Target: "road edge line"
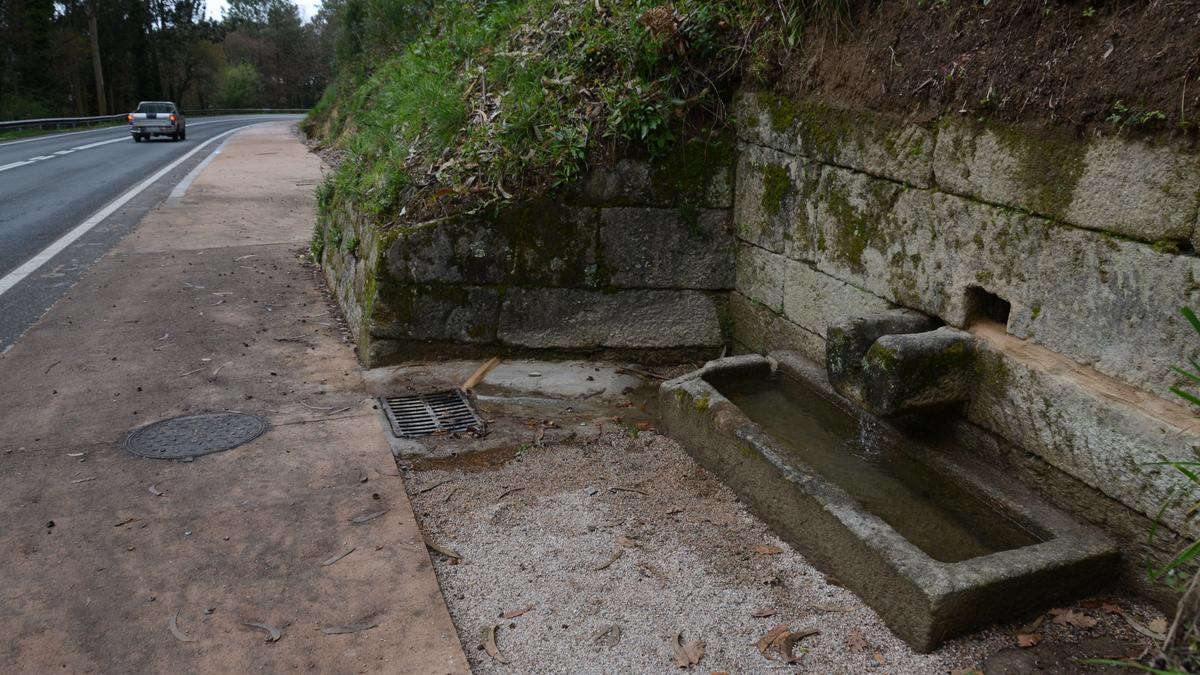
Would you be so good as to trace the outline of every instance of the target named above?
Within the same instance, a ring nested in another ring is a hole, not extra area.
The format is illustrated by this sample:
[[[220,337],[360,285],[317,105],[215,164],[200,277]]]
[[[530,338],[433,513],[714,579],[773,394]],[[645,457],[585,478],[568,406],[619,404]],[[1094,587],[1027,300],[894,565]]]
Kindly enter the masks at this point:
[[[183,163],[219,139],[262,123],[260,122],[229,130],[209,139],[163,168],[147,179],[127,191],[12,271],[0,278],[0,296],[2,296],[62,251],[135,197]]]
[[[226,144],[230,141],[232,137],[228,137],[221,144],[186,175],[172,190],[168,196],[166,203],[169,206],[177,206],[189,189],[191,185],[196,179],[222,151]]]

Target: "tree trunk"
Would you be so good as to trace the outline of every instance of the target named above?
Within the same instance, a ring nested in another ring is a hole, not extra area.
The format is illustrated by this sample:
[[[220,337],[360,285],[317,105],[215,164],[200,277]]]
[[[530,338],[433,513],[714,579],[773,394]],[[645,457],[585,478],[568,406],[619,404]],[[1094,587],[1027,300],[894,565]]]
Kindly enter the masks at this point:
[[[96,97],[99,116],[107,114],[107,101],[100,55],[100,49],[98,35],[98,24],[95,4],[90,4],[88,9],[89,33],[96,90]]]

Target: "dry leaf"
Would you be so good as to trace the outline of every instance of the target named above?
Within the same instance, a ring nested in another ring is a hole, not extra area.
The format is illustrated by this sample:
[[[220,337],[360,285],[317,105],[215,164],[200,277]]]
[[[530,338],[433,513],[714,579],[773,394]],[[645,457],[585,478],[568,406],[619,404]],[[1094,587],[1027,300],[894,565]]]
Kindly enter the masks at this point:
[[[1016,636],[1017,646],[1021,648],[1027,648],[1035,646],[1041,641],[1043,637],[1042,634],[1034,633],[1030,634],[1019,634]]]
[[[1168,629],[1168,622],[1163,618],[1158,618],[1149,622],[1147,626],[1150,630],[1161,635],[1165,635]]]
[[[522,608],[503,613],[500,618],[509,619],[517,618],[527,613],[533,609],[534,605],[530,604]]]
[[[1053,622],[1057,624],[1069,625],[1084,629],[1092,628],[1097,624],[1097,620],[1086,615],[1072,610],[1064,609],[1052,609],[1049,613],[1053,618]]]
[[[508,664],[510,661],[502,655],[498,648],[496,641],[496,631],[500,624],[491,624],[483,628],[481,632],[481,638],[483,646],[487,654],[500,664]]]
[[[263,640],[269,643],[278,641],[282,636],[282,631],[278,628],[268,624],[256,622],[243,622],[243,625],[259,629],[267,632],[267,636]]]
[[[182,642],[196,642],[197,640],[187,635],[178,628],[177,621],[179,612],[177,610],[170,618],[168,624],[169,629],[176,639]]]
[[[1115,602],[1103,602],[1100,608],[1107,614],[1120,615],[1124,614],[1124,610]]]
[[[620,642],[621,634],[621,630],[619,626],[614,624],[600,630],[593,636],[593,641],[596,645],[601,646],[613,647]]]
[[[773,616],[777,611],[773,608],[762,607],[764,608],[755,609],[752,613],[752,617],[757,618],[765,618]]]
[[[813,604],[814,608],[825,612],[840,613],[847,613],[853,611],[853,608],[849,607],[819,604]]]
[[[1044,622],[1045,616],[1044,614],[1039,616],[1027,625],[1023,626],[1015,631],[1019,634],[1031,634],[1036,632],[1042,625]]]
[[[804,630],[793,632],[787,624],[780,624],[772,629],[758,641],[757,646],[761,655],[768,659],[783,661],[787,663],[796,663],[799,659],[793,653],[795,643],[802,639],[820,633],[815,630]]]
[[[874,659],[880,666],[886,665],[886,660],[880,652],[876,652],[872,654]]]
[[[780,624],[771,629],[768,633],[758,640],[757,644],[758,650],[761,655],[765,656],[768,649],[782,636],[790,632],[790,627],[784,624]]]
[[[426,539],[425,542],[428,548],[443,555],[450,559],[453,564],[456,560],[461,560],[461,555],[449,548],[441,545],[436,542]]]
[[[677,633],[672,644],[674,660],[675,664],[681,668],[686,668],[698,664],[704,655],[705,643],[702,641],[693,641],[686,644],[682,643],[682,633]]]
[[[597,567],[594,568],[595,571],[601,571],[607,568],[617,561],[624,553],[624,547],[616,546],[610,558],[605,562]]]
[[[638,547],[639,545],[637,542],[629,538],[622,536],[617,537],[617,542],[622,548],[630,549]]]
[[[793,652],[795,643],[802,639],[820,633],[816,630],[803,630],[805,631],[789,632],[776,641],[775,646],[786,663],[793,664],[799,662],[799,657],[795,656]]]
[[[1137,621],[1126,614],[1121,615],[1129,625],[1139,633],[1155,641],[1161,641],[1165,639],[1166,624],[1165,620],[1155,620],[1150,623],[1161,626],[1163,630],[1159,631],[1154,631],[1148,626]]]
[[[777,547],[765,545],[761,545],[754,548],[754,552],[763,555],[777,555],[783,552],[781,549]]]
[[[855,628],[845,640],[846,646],[854,653],[860,653],[866,650],[869,646],[860,628]]]

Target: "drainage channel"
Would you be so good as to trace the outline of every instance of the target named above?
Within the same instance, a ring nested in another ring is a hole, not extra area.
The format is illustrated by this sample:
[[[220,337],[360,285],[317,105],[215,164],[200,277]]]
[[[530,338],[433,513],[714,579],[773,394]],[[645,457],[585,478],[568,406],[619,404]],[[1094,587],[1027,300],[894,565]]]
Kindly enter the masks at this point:
[[[472,433],[479,436],[486,434],[487,428],[466,393],[461,389],[402,396],[379,397],[393,433],[397,438],[413,438],[442,433]]]

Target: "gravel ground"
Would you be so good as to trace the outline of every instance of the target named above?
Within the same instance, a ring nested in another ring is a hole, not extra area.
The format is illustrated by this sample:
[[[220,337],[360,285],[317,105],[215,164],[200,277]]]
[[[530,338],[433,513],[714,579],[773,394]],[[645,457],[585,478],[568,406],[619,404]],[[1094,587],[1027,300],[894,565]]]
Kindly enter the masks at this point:
[[[989,655],[1014,645],[1015,626],[997,627],[948,643],[931,655],[916,654],[889,632],[877,615],[847,590],[832,583],[744,508],[729,489],[693,462],[675,442],[650,430],[637,436],[611,428],[552,447],[531,449],[496,469],[443,468],[406,472],[414,507],[429,540],[462,556],[458,563],[434,553],[436,571],[474,672],[568,673],[675,672],[671,644],[677,634],[706,643],[705,653],[695,672],[932,673],[972,672]],[[1046,642],[1070,643],[1091,639],[1140,640],[1120,616],[1104,613],[1096,602],[1076,608],[1099,621],[1089,631],[1048,621],[1038,629]],[[755,646],[758,639],[779,624],[820,631],[796,644],[801,661],[792,665],[766,659]],[[482,648],[481,632],[494,625],[502,664]],[[1118,601],[1129,615],[1148,621],[1161,615],[1127,600]],[[500,615],[528,610],[507,620]]]

